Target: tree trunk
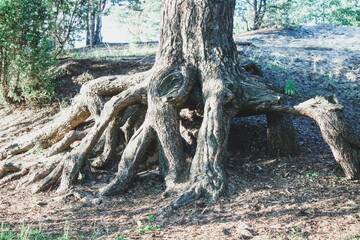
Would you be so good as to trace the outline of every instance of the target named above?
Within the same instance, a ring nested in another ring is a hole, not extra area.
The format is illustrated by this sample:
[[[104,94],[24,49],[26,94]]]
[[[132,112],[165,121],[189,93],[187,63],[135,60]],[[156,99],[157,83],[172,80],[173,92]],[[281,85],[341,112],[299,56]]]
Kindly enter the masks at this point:
[[[269,130],[269,141],[273,149],[282,152],[292,151],[295,145],[291,123],[283,113],[300,114],[301,109],[282,107],[281,102],[281,95],[267,88],[260,77],[248,74],[239,63],[237,49],[233,39],[233,19],[235,0],[163,0],[160,45],[155,64],[151,70],[130,76],[113,76],[96,79],[82,87],[80,95],[75,98],[73,105],[46,127],[29,135],[19,139],[0,150],[0,154],[5,161],[0,167],[0,172],[12,179],[30,172],[32,173],[20,182],[27,184],[36,182],[33,192],[43,191],[59,184],[58,191],[68,191],[77,181],[80,175],[89,176],[90,157],[93,149],[105,133],[106,142],[103,157],[92,166],[103,167],[114,154],[117,146],[125,146],[118,166],[118,172],[112,181],[100,191],[100,195],[112,195],[120,193],[127,189],[145,162],[150,149],[156,142],[160,168],[166,184],[166,193],[180,193],[170,205],[171,210],[201,197],[215,201],[226,189],[227,182],[223,164],[225,162],[230,119],[236,115],[268,114]],[[342,165],[347,173],[359,177],[358,150],[353,152],[352,142],[345,141],[340,134],[343,128],[336,128],[337,134],[327,133],[331,120],[328,124],[318,124],[334,150],[335,158],[352,164]],[[182,109],[195,109],[202,114],[202,121],[196,139],[196,152],[192,155],[185,151],[185,142],[180,132],[180,121],[179,114]],[[45,148],[57,144],[52,150],[57,154],[49,158],[50,162],[39,169],[39,164],[27,165],[27,170],[20,164],[8,168],[13,155],[24,153],[39,143]],[[131,114],[136,106],[147,106],[146,113],[140,112],[139,122],[131,120]],[[118,120],[127,122],[135,131],[126,131],[130,128],[124,124],[121,129],[126,137],[116,138],[114,134],[119,127]],[[81,138],[80,142],[69,150],[69,143]],[[321,119],[310,113],[303,114],[316,119],[321,123]],[[189,167],[186,160],[189,156],[192,160]],[[89,116],[95,121],[89,125]],[[340,126],[343,120],[338,118]]]
[[[102,42],[102,34],[101,36],[102,28],[102,12],[104,11],[106,2],[102,0],[94,3],[89,3],[88,8],[87,24],[86,39],[86,46],[91,47],[93,47],[101,44]]]

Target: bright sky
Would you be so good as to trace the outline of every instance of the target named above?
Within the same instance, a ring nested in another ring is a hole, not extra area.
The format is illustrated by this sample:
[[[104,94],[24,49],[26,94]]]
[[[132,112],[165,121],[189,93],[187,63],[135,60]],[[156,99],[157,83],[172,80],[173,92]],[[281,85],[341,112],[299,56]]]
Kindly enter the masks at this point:
[[[109,16],[105,16],[103,19],[103,29],[102,33],[104,42],[128,42],[130,41],[132,36],[130,34],[127,28],[129,26],[126,26],[119,21],[117,10],[114,7],[114,9]]]
[[[118,11],[115,6],[114,9],[111,13],[110,15],[106,16],[103,17],[103,25],[102,30],[103,42],[114,43],[124,42],[128,42],[131,41],[132,35],[129,33],[128,28],[125,24],[121,24],[121,21],[119,21],[119,15],[117,11]],[[83,40],[75,43],[75,47],[84,47],[85,45],[85,34],[83,34]]]

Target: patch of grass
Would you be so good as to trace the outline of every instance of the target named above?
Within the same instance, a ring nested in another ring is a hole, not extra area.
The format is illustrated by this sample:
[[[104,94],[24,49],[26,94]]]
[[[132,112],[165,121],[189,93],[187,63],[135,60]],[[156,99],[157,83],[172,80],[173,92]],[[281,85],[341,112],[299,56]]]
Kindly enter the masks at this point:
[[[148,222],[154,222],[156,219],[154,215],[148,215],[147,218]]]
[[[358,235],[346,237],[345,240],[360,240],[360,233],[356,234]]]
[[[290,240],[308,240],[309,238],[308,239],[308,235],[307,233],[302,231],[301,227],[297,226],[295,226],[291,228],[289,233],[288,234],[287,239]]]
[[[118,235],[120,236],[117,236],[115,240],[126,240],[128,239],[124,236],[122,235]]]
[[[294,81],[290,80],[288,80],[285,85],[284,90],[285,94],[289,95],[291,96],[295,94],[295,85]]]
[[[319,173],[315,171],[308,171],[305,176],[306,176],[306,178],[309,182],[313,182],[319,177]]]
[[[153,55],[156,53],[157,48],[153,46],[139,46],[132,44],[131,43],[128,47],[120,48],[100,48],[86,49],[83,51],[74,51],[70,52],[70,56],[76,59],[86,59],[107,60],[115,60],[124,57],[135,57]]]
[[[146,225],[140,225],[138,229],[137,230],[138,233],[143,234],[148,233],[146,232],[161,231],[162,227],[159,225],[157,225],[155,224],[156,218],[154,215],[146,215],[147,223]]]
[[[17,232],[13,230],[7,225],[2,223],[0,226],[0,240],[70,240],[71,238],[69,234],[69,228],[68,224],[65,224],[64,228],[64,232],[62,236],[58,237],[49,235],[45,233],[40,229],[34,229],[29,226],[23,225],[21,225],[19,231]]]
[[[267,68],[273,72],[282,72],[286,71],[286,69],[280,61],[276,60],[272,61],[269,61],[267,64]]]
[[[143,226],[139,228],[138,227],[138,231],[140,234],[144,234],[148,232],[159,231],[161,231],[161,226],[159,225],[153,226],[155,225],[146,224],[148,225]]]

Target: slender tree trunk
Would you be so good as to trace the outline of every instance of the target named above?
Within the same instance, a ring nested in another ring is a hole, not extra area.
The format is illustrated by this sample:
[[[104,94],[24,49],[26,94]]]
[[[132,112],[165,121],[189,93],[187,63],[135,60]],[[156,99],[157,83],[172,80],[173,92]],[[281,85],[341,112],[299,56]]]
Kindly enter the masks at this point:
[[[94,32],[94,38],[93,43],[96,47],[96,45],[100,45],[103,41],[102,36],[102,17],[99,13],[96,17],[96,24]]]
[[[93,47],[101,44],[102,42],[102,37],[101,33],[102,31],[102,12],[104,11],[105,7],[105,2],[101,1],[99,1],[95,3],[89,3],[88,8],[87,26],[86,37],[86,46],[91,47]]]

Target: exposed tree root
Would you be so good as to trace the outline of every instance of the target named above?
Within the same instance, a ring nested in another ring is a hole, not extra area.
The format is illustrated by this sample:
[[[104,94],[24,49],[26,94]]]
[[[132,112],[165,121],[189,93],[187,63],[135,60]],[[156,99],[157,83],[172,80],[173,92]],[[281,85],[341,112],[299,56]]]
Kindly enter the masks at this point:
[[[47,155],[49,157],[53,156],[59,153],[63,152],[69,148],[71,144],[75,142],[76,141],[78,141],[85,137],[87,133],[86,131],[78,131],[72,130],[66,134],[62,140],[55,144],[50,148],[49,149]]]
[[[135,176],[136,172],[136,168],[139,166],[140,162],[144,159],[147,147],[149,146],[151,141],[154,136],[153,130],[149,127],[147,123],[143,123],[145,124],[138,129],[130,140],[129,143],[125,149],[118,167],[118,171],[116,177],[104,188],[100,190],[100,195],[107,196],[116,194],[120,193],[124,191],[128,188],[131,181]]]
[[[119,152],[121,153],[124,150],[125,146],[129,141],[131,137],[144,121],[146,110],[143,106],[139,105],[134,105],[136,106],[131,106],[124,112],[123,116],[119,115],[109,123],[109,125],[105,133],[105,143],[104,148],[102,154],[98,157],[90,165],[94,167],[100,169],[104,168],[112,164],[114,159]]]
[[[162,158],[165,163],[160,164],[165,167],[162,172],[165,176],[165,180],[168,188],[172,187],[176,181],[180,181],[181,177],[184,173],[184,158],[182,142],[179,129],[178,111],[175,105],[184,101],[191,87],[187,74],[185,69],[175,68],[171,67],[160,68],[155,72],[151,79],[148,92],[148,110],[143,124],[130,140],[124,151],[119,165],[118,172],[115,178],[108,186],[101,190],[100,195],[112,195],[123,191],[128,187],[129,183],[134,177],[139,166],[151,142],[156,137],[161,147]]]
[[[110,122],[119,114],[127,108],[128,106],[139,103],[146,98],[145,92],[146,88],[146,84],[142,83],[142,84],[131,87],[112,98],[105,104],[100,116],[99,117],[92,128],[87,135],[82,141],[80,145],[73,150],[65,157],[64,164],[64,168],[63,173],[61,177],[61,182],[58,191],[61,192],[68,190],[71,186],[77,179],[81,169],[85,166],[90,164],[87,161],[88,155],[92,149],[98,141]]]
[[[53,121],[52,121],[44,127],[29,134],[17,139],[1,149],[0,150],[0,159],[4,159],[8,157],[26,152],[34,147],[34,146],[39,145],[46,148],[63,139],[64,135],[81,124],[93,113],[93,117],[96,118],[102,106],[99,99],[105,97],[114,95],[134,85],[138,84],[145,79],[147,72],[133,75],[134,76],[113,76],[100,78],[90,82],[82,87],[80,94],[74,100],[71,106],[58,114]]]
[[[0,187],[8,183],[19,179],[29,173],[29,169],[28,168],[24,168],[24,169],[18,172],[16,172],[5,177],[3,177],[0,181]]]
[[[25,152],[36,146],[47,147],[53,145],[48,150],[46,157],[49,158],[49,162],[57,162],[44,167],[30,166],[31,171],[25,171],[23,167],[17,168],[9,163],[3,164],[0,168],[0,178],[6,177],[5,181],[9,183],[10,179],[16,180],[20,175],[23,176],[30,172],[30,174],[20,180],[21,185],[32,183],[36,184],[33,188],[33,192],[43,191],[53,187],[61,180],[60,190],[64,191],[69,188],[71,184],[75,182],[80,172],[86,175],[89,171],[89,164],[86,160],[87,156],[98,140],[110,121],[118,114],[129,106],[144,100],[146,91],[146,84],[143,83],[147,73],[141,73],[133,76],[124,77],[126,76],[101,78],[87,84],[82,89],[80,95],[75,98],[74,103],[70,108],[61,113],[51,122],[44,128],[36,131],[26,136],[16,140],[1,150],[3,160],[7,157]],[[98,114],[98,105],[96,106],[92,103],[100,101],[90,99],[105,97],[118,92],[121,92],[105,104],[99,116],[93,116],[96,120],[95,125],[88,131],[83,131],[75,130],[75,128],[86,121],[90,114]],[[70,148],[71,144],[82,139],[81,143],[67,154],[58,156],[58,154]],[[58,161],[51,161],[54,157]],[[32,163],[24,164],[27,166]]]

